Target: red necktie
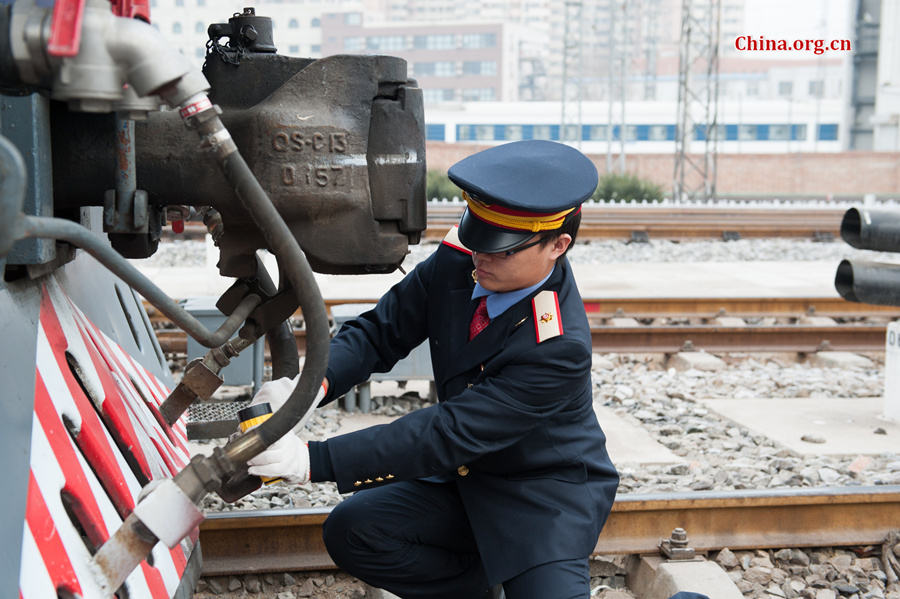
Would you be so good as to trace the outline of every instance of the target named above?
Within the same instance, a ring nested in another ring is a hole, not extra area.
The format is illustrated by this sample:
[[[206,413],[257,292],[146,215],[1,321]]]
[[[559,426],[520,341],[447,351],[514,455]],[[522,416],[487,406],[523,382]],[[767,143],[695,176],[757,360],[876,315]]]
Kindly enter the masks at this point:
[[[482,331],[490,322],[486,306],[486,302],[487,296],[482,296],[470,322],[469,335],[469,339],[470,341]]]

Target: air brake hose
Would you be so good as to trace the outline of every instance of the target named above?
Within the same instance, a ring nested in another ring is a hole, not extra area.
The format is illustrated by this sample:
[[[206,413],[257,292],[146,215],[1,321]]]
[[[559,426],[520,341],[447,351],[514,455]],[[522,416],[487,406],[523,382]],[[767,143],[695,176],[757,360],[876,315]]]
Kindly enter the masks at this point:
[[[229,133],[219,118],[220,109],[212,104],[205,93],[198,93],[178,103],[181,115],[188,127],[196,130],[204,148],[211,150],[238,198],[264,237],[270,252],[279,258],[285,277],[293,289],[304,316],[307,333],[307,348],[305,364],[295,388],[283,406],[261,425],[229,442],[224,449],[224,457],[234,464],[243,464],[290,431],[311,408],[326,373],[330,340],[327,313],[311,268],[298,242],[241,155]],[[176,90],[165,90],[160,93],[165,98]]]
[[[276,380],[285,377],[293,379],[299,372],[299,353],[289,318],[268,330],[265,334],[270,349],[272,370],[272,379]],[[270,296],[275,295],[278,290],[261,260],[257,256],[257,277],[261,290]]]

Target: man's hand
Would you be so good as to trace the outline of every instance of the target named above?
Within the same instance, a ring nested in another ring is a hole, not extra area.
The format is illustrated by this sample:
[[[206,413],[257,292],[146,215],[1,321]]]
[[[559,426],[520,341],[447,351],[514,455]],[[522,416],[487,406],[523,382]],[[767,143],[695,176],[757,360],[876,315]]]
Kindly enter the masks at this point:
[[[296,484],[303,484],[310,481],[310,468],[309,451],[306,443],[292,432],[288,432],[284,436],[248,462],[250,474],[263,477],[282,478],[288,482]]]
[[[284,404],[295,388],[300,376],[299,374],[292,379],[285,377],[264,383],[251,401],[250,406],[256,405],[268,402],[273,413],[278,411]],[[294,433],[301,431],[311,416],[314,410],[322,400],[327,392],[328,386],[328,380],[324,379],[310,408],[292,429]]]

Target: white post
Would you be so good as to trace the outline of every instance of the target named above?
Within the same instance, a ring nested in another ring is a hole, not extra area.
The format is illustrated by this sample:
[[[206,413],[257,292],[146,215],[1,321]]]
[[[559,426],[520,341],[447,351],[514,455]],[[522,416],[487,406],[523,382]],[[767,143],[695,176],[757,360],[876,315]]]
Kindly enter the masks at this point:
[[[900,322],[891,322],[887,326],[885,360],[885,381],[883,417],[889,420],[900,422]]]

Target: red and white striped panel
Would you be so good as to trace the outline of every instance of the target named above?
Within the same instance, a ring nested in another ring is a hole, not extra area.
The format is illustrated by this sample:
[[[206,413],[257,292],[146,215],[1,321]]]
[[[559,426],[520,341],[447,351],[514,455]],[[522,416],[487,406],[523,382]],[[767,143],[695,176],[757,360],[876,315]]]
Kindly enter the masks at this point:
[[[89,568],[92,552],[110,537],[133,508],[142,485],[150,479],[167,478],[182,468],[189,459],[184,423],[169,429],[158,414],[158,407],[169,392],[165,385],[128,355],[119,345],[100,331],[75,307],[52,276],[44,287],[37,338],[34,416],[32,422],[31,471],[23,536],[20,584],[20,599],[55,597],[60,590],[86,599],[104,597]],[[126,579],[129,598],[169,598],[175,593],[197,534],[171,551],[159,542],[153,550],[153,567],[146,560]]]

